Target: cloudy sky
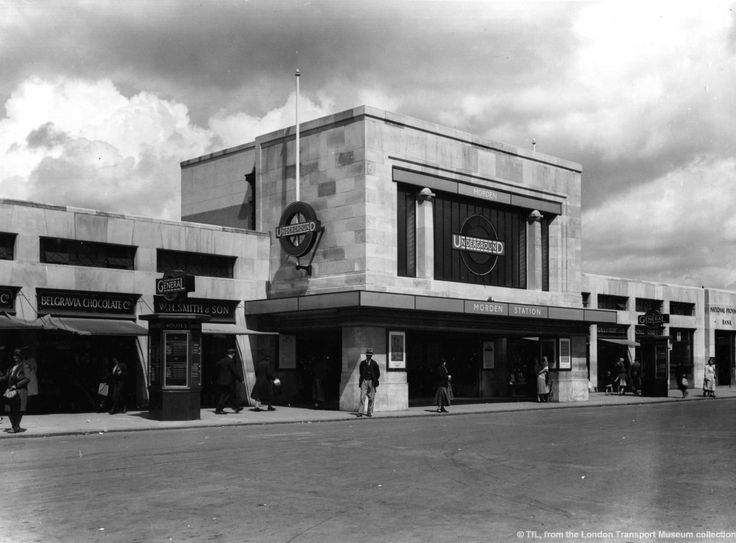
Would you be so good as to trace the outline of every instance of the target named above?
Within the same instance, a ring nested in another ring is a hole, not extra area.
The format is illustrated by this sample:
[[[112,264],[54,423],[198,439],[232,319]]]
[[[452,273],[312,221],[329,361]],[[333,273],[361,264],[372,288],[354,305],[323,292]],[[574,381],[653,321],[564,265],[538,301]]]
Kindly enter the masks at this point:
[[[303,121],[363,104],[447,125],[501,142],[529,148],[534,137],[539,151],[583,164],[583,256],[585,272],[736,290],[736,3],[619,1],[601,2],[426,0],[155,0],[0,0],[0,196],[170,219],[179,219],[179,162],[211,151],[252,141],[255,136],[294,124],[294,69],[301,68],[300,117]]]

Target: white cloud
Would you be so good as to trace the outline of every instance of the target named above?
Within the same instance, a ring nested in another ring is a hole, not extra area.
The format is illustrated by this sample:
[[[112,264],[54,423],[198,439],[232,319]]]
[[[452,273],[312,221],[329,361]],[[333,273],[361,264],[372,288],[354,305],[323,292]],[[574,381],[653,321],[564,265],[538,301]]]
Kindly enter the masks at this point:
[[[209,127],[220,139],[223,147],[227,148],[254,141],[256,137],[262,135],[294,125],[296,120],[296,92],[291,92],[284,105],[273,109],[260,117],[241,112],[231,114],[222,109],[209,119]],[[311,120],[334,113],[334,103],[327,96],[320,96],[317,104],[304,96],[300,96],[299,105],[299,121],[300,125]]]
[[[736,221],[732,204],[736,199],[736,158],[699,157],[684,168],[672,172],[663,177],[637,187],[608,201],[601,207],[583,212],[583,245],[585,270],[593,273],[669,282],[720,287],[736,279]]]
[[[732,21],[730,5],[719,2],[700,4],[691,2],[673,3],[650,2],[630,3],[598,2],[582,10],[574,27],[579,43],[577,58],[573,69],[577,88],[578,107],[571,110],[553,128],[559,131],[574,131],[589,145],[600,150],[611,160],[625,154],[651,157],[677,145],[684,137],[691,138],[693,133],[683,134],[683,128],[697,126],[707,133],[720,131],[716,126],[727,121],[715,113],[714,106],[730,94],[736,79],[733,50],[727,47]]]
[[[0,120],[0,187],[4,196],[8,197],[166,218],[177,218],[179,214],[179,161],[207,152],[213,134],[190,123],[186,106],[162,99],[149,93],[141,92],[129,98],[121,94],[109,80],[89,81],[59,78],[52,81],[31,76],[19,85],[5,104],[6,116]]]

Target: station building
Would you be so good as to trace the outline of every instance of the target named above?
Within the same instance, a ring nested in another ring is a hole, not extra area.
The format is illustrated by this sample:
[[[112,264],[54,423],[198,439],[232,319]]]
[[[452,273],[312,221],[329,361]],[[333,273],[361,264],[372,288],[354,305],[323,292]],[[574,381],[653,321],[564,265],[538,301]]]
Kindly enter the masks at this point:
[[[145,314],[194,310],[170,304],[155,294],[154,281],[169,269],[181,269],[197,278],[187,305],[212,316],[203,328],[202,406],[213,405],[212,388],[207,386],[213,363],[228,346],[236,346],[247,386],[252,388],[255,363],[269,356],[283,384],[281,401],[296,404],[311,401],[311,380],[316,371],[324,375],[328,405],[351,411],[358,405],[358,364],[367,348],[372,348],[382,373],[375,410],[400,410],[432,399],[439,359],[447,359],[456,397],[468,401],[505,400],[533,395],[535,359],[549,358],[555,401],[583,401],[602,385],[616,358],[642,361],[652,381],[651,394],[665,393],[681,371],[687,373],[695,387],[701,386],[704,361],[716,357],[721,385],[732,383],[734,369],[736,293],[584,274],[581,258],[581,166],[573,162],[491,141],[446,127],[364,106],[302,124],[298,149],[295,126],[267,134],[250,143],[181,162],[182,222],[165,221],[14,201],[0,201],[0,299],[5,316],[0,321],[2,345],[31,344],[37,353],[43,392],[75,380],[92,394],[113,353],[123,353],[136,369],[132,405],[145,407],[150,368]],[[48,401],[49,409],[72,409],[58,400]]]

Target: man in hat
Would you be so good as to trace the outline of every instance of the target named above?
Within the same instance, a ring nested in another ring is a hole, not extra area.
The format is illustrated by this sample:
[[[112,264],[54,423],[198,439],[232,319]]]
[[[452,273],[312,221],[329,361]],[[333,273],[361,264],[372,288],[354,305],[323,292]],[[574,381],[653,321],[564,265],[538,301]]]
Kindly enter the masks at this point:
[[[219,391],[219,396],[215,414],[225,414],[224,407],[229,404],[237,414],[243,408],[236,403],[235,385],[236,381],[242,382],[243,378],[236,370],[234,358],[236,352],[234,348],[228,348],[224,357],[217,361],[216,366],[216,384]]]
[[[365,357],[360,363],[359,368],[359,381],[358,385],[361,391],[360,398],[360,404],[358,412],[358,416],[362,416],[362,411],[366,401],[366,396],[368,400],[365,414],[369,417],[372,417],[376,389],[379,384],[380,370],[377,363],[373,359],[373,348],[366,348]]]

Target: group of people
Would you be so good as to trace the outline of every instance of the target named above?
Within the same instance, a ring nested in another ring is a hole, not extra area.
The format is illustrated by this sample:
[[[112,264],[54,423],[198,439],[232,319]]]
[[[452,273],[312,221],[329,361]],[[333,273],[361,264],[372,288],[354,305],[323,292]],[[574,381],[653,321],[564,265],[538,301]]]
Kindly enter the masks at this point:
[[[23,431],[20,425],[23,417],[28,409],[32,398],[38,394],[37,362],[27,349],[15,348],[12,355],[13,361],[11,366],[6,371],[0,372],[0,385],[2,389],[3,411],[9,413],[10,428],[5,431],[11,433],[17,433]]]
[[[216,362],[215,381],[218,391],[218,399],[215,413],[219,415],[226,414],[225,408],[229,407],[236,413],[242,411],[245,400],[244,380],[241,372],[238,372],[235,360],[236,348],[227,348],[225,356]],[[280,381],[273,373],[271,369],[271,359],[267,355],[255,368],[255,383],[250,396],[255,403],[253,411],[276,411],[272,404],[277,390],[280,385]]]
[[[625,395],[628,388],[635,395],[642,395],[642,373],[641,364],[637,359],[628,368],[623,357],[619,357],[615,364],[613,372],[609,371],[607,373],[606,393],[617,391],[618,395]]]

